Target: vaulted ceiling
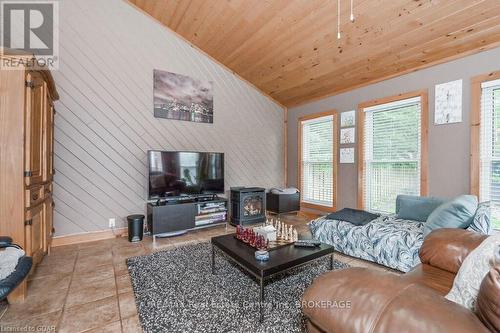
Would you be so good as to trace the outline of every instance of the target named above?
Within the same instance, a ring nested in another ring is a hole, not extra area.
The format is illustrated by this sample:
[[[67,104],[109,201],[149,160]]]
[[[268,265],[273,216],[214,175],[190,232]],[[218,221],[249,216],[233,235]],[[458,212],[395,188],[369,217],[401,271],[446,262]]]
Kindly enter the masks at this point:
[[[254,85],[284,105],[293,106],[375,82],[500,45],[500,0],[354,0],[355,23],[349,22],[350,0],[341,0],[341,39],[337,40],[337,0],[128,0],[133,4]]]

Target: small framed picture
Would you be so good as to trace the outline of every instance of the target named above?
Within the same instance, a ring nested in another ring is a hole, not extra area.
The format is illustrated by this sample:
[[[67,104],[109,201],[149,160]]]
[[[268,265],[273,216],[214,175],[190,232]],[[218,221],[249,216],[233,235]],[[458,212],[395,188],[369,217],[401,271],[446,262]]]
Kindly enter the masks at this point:
[[[340,144],[350,144],[355,143],[355,128],[353,127],[351,128],[345,128],[341,129],[340,134]]]
[[[353,109],[352,111],[349,111],[341,113],[341,127],[350,127],[355,126],[355,117],[356,113]]]
[[[435,85],[435,114],[434,112],[435,119],[434,121],[436,125],[448,124],[453,123],[458,123],[462,122],[462,79],[441,84]]]
[[[340,151],[340,163],[343,164],[350,164],[354,163],[354,148],[341,148]]]

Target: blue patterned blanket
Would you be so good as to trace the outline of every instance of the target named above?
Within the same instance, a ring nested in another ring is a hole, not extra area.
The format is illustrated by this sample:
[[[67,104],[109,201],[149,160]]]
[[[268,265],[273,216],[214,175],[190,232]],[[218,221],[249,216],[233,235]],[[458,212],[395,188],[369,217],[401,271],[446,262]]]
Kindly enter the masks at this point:
[[[395,215],[384,215],[363,226],[356,226],[348,222],[336,220],[330,220],[325,217],[321,217],[310,222],[309,226],[314,238],[334,246],[336,250],[347,255],[371,261],[399,270],[403,272],[407,272],[420,263],[419,254],[419,250],[423,242],[423,227],[424,223],[411,220],[406,220],[398,219]]]

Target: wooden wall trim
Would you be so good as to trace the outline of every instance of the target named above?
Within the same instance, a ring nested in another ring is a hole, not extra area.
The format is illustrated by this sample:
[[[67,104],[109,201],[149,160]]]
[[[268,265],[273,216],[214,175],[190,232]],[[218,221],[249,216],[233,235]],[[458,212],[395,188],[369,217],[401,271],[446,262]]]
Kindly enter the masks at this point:
[[[283,160],[284,166],[284,183],[285,187],[288,187],[288,108],[284,107],[284,121],[283,140],[284,140],[283,144],[284,156],[283,155],[284,162]]]
[[[414,91],[410,92],[402,93],[396,95],[379,98],[364,102],[358,104],[358,109],[360,108],[362,109],[378,105],[383,104],[394,102],[415,97],[420,97],[425,94],[427,94],[427,89],[423,89],[421,90]]]
[[[358,156],[357,160],[358,180],[357,203],[357,209],[364,209],[364,197],[363,193],[364,179],[364,116],[365,114],[362,106],[358,106],[357,115],[358,131],[357,129],[358,134],[357,147]]]
[[[297,138],[298,144],[298,163],[297,186],[302,193],[302,122],[304,121],[327,116],[333,116],[333,162],[333,186],[332,190],[333,194],[333,206],[329,207],[303,202],[301,197],[301,203],[300,201],[301,210],[304,208],[326,212],[336,211],[337,203],[338,199],[337,194],[337,179],[338,165],[337,161],[338,151],[338,114],[336,110],[332,109],[333,110],[305,115],[299,118],[297,123],[298,125],[298,134]]]
[[[302,182],[301,184],[302,176],[302,165],[301,167],[302,161],[302,122],[300,117],[297,121],[297,164],[298,162],[297,169],[297,179],[296,183],[300,193],[301,192],[302,192]],[[300,202],[302,202],[302,193],[301,194],[301,198]]]
[[[115,238],[118,237],[125,237],[128,233],[128,228],[118,228],[114,230],[106,230],[91,232],[74,234],[55,237],[52,240],[52,247],[56,247],[60,246],[77,244]]]
[[[332,188],[334,201],[331,211],[337,211],[338,195],[337,191],[338,187],[338,166],[339,144],[339,130],[338,132],[339,124],[339,119],[337,111],[333,109],[333,119],[334,117],[333,126],[333,190]]]
[[[424,196],[428,196],[428,142],[429,116],[428,93],[427,89],[414,91],[372,100],[358,104],[357,116],[358,126],[358,141],[357,145],[358,153],[358,190],[357,203],[358,209],[365,209],[364,194],[364,123],[364,110],[365,108],[411,98],[416,97],[421,97],[421,158],[420,165],[421,169],[420,174],[420,195]]]
[[[428,175],[428,149],[429,115],[429,109],[428,94],[427,90],[420,92],[421,102],[421,144],[420,179],[420,196],[428,196],[429,192]]]
[[[476,76],[471,79],[471,121],[470,119],[471,127],[471,136],[470,159],[470,168],[471,172],[470,181],[470,193],[477,196],[479,199],[480,191],[480,136],[481,114],[481,97],[482,93],[481,88],[481,84],[484,82],[500,79],[500,71],[496,71]]]

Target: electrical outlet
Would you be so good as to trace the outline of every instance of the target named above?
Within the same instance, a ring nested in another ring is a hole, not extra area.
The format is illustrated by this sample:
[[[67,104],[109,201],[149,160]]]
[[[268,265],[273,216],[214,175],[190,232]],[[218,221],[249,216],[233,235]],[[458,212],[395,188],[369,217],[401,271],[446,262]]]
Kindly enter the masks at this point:
[[[109,228],[115,228],[116,224],[116,222],[115,218],[109,218]]]

